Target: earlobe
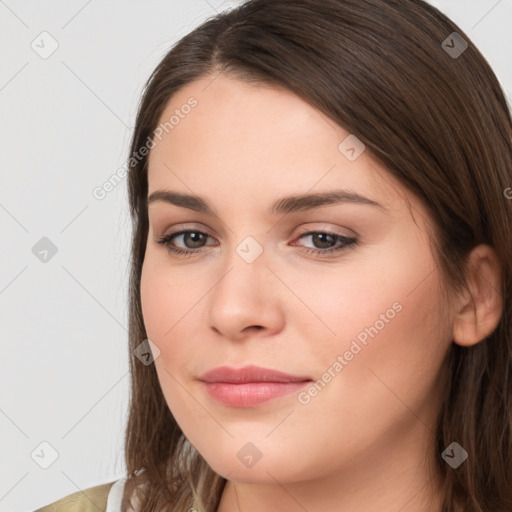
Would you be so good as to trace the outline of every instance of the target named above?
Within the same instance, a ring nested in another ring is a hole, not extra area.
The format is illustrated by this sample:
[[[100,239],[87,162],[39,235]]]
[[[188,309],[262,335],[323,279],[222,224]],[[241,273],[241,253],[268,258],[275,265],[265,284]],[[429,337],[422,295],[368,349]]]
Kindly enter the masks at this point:
[[[501,264],[494,249],[486,244],[481,244],[473,249],[468,259],[466,269],[466,277],[469,290],[465,290],[460,299],[458,312],[454,317],[453,341],[462,346],[472,346],[488,337],[496,329],[503,313],[503,303],[501,273]]]

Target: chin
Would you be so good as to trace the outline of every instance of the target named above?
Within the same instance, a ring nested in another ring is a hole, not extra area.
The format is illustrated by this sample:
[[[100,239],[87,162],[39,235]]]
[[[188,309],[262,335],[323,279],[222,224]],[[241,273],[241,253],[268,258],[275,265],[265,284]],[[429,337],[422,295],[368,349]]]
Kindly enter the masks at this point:
[[[211,468],[218,474],[224,478],[234,481],[244,483],[249,483],[270,484],[275,485],[276,481],[301,481],[308,478],[304,473],[305,467],[298,465],[281,454],[274,456],[262,455],[258,462],[247,461],[247,464],[253,463],[250,465],[245,465],[241,460],[250,448],[247,448],[239,457],[235,451],[232,457],[226,457],[226,452],[219,454],[221,458],[215,456],[214,454],[206,459]]]

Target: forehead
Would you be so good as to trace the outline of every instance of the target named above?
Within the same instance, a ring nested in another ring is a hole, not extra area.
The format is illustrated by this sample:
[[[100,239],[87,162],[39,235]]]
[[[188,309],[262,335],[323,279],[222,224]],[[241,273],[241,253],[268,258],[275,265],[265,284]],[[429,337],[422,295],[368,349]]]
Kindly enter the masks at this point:
[[[159,137],[154,139],[156,144],[150,153],[148,170],[149,192],[165,188],[212,198],[212,203],[216,205],[216,195],[221,203],[234,194],[245,199],[245,206],[249,200],[270,202],[277,197],[342,187],[370,197],[378,197],[378,201],[391,210],[406,208],[403,198],[408,192],[366,149],[354,161],[348,160],[339,147],[351,134],[325,115],[290,91],[280,87],[254,85],[222,75],[201,78],[186,86],[171,97],[159,121]],[[411,196],[408,200],[414,204],[415,198]]]

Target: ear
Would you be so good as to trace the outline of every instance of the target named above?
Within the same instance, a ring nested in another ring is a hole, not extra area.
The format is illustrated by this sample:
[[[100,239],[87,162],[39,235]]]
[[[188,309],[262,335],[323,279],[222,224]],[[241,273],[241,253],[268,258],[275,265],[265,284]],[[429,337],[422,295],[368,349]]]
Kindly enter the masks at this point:
[[[489,336],[496,329],[503,312],[503,305],[501,271],[501,264],[494,249],[485,243],[474,248],[468,257],[466,269],[466,277],[470,293],[466,290],[459,296],[458,311],[454,318],[453,341],[462,346],[472,346]]]

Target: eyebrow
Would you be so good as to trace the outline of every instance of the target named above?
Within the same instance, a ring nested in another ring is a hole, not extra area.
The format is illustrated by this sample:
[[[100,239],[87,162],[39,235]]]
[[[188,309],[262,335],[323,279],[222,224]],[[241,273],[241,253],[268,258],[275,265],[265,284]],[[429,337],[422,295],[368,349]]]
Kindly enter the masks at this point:
[[[275,215],[308,210],[330,205],[343,204],[361,204],[376,207],[386,211],[387,208],[375,201],[353,192],[341,189],[320,193],[293,195],[281,198],[274,203],[269,210],[270,214]],[[160,201],[199,212],[216,215],[216,213],[203,198],[193,195],[179,193],[174,191],[164,190],[158,190],[153,192],[148,196],[147,205],[155,202]]]

